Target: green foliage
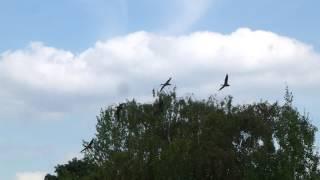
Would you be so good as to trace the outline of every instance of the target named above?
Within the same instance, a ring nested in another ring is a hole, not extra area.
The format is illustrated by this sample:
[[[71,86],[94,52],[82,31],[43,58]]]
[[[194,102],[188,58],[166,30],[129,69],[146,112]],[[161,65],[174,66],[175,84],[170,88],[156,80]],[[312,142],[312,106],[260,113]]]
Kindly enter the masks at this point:
[[[45,180],[57,180],[58,178],[57,177],[53,175],[47,174],[44,179]]]
[[[59,179],[66,180],[90,180],[94,179],[91,177],[95,177],[95,171],[98,167],[87,158],[82,159],[84,160],[79,160],[75,158],[64,165],[59,165],[55,167],[55,171],[57,175],[58,176],[49,175],[51,174],[46,175],[45,180],[61,180]]]
[[[319,158],[314,149],[314,137],[317,129],[309,122],[308,117],[299,114],[292,104],[292,95],[287,88],[284,105],[272,104],[265,102],[234,106],[232,104],[232,97],[227,97],[221,102],[210,96],[207,100],[196,100],[191,97],[177,98],[174,91],[167,94],[159,92],[152,103],[138,103],[134,100],[126,102],[121,110],[117,112],[117,108],[110,106],[101,112],[97,118],[96,135],[92,151],[86,152],[84,160],[74,160],[65,165],[57,165],[56,170],[58,179],[78,179],[82,180],[91,179],[172,179],[245,179],[253,180],[258,179],[319,179]]]

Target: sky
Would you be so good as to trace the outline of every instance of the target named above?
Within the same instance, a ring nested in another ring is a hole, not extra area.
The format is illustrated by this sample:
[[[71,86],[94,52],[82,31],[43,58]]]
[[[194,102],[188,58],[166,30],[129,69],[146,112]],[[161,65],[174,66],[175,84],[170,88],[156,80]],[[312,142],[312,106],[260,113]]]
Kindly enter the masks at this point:
[[[102,108],[134,98],[145,103],[152,100],[151,90],[171,76],[180,96],[188,95],[194,93],[197,98],[204,98],[212,94],[221,99],[227,95],[232,95],[236,103],[248,103],[263,100],[283,102],[284,89],[288,85],[294,96],[294,103],[301,113],[308,112],[312,123],[320,127],[319,97],[320,82],[320,25],[317,20],[320,15],[318,9],[320,2],[315,0],[262,0],[258,1],[250,0],[237,1],[225,0],[134,0],[61,0],[49,1],[31,0],[27,1],[9,0],[1,0],[0,11],[0,84],[0,179],[13,180],[41,180],[46,173],[53,173],[56,164],[66,163],[74,157],[81,157],[82,140],[90,140],[95,134],[96,117]],[[230,87],[221,92],[217,91],[226,73],[229,73]],[[316,145],[320,145],[320,138],[317,133]]]

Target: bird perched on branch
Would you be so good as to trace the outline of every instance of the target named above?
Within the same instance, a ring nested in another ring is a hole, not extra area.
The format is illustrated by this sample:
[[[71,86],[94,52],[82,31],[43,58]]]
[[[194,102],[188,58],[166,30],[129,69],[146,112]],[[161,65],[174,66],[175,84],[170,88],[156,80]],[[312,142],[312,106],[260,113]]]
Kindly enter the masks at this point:
[[[163,86],[160,88],[160,92],[167,86],[171,85],[170,82],[172,78],[170,77],[164,84],[160,84]]]
[[[94,139],[92,139],[87,145],[83,145],[84,147],[83,151],[82,149],[81,152],[81,153],[90,149],[92,149],[92,144],[93,146]]]
[[[224,82],[224,84],[222,84],[220,89],[219,90],[219,91],[226,87],[230,86],[228,83],[228,74],[226,74]]]
[[[155,89],[152,89],[152,92],[154,98],[156,96]]]
[[[116,113],[117,119],[119,119],[121,110],[124,108],[125,103],[120,103],[116,108]]]

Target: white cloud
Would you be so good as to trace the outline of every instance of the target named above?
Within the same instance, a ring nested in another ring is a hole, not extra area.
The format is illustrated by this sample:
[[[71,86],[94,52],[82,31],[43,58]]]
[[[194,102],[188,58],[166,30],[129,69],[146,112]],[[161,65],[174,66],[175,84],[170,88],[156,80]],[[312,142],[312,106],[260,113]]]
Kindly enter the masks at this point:
[[[16,180],[43,180],[45,175],[45,173],[44,172],[40,172],[36,171],[37,172],[21,172],[16,174]]]
[[[31,111],[48,112],[60,118],[61,112],[70,111],[75,107],[81,106],[86,107],[94,104],[107,103],[128,97],[149,97],[152,88],[158,87],[159,83],[172,76],[174,82],[182,92],[194,92],[201,95],[215,94],[226,73],[230,74],[231,87],[220,93],[230,93],[235,96],[252,99],[256,99],[282,96],[285,83],[294,88],[302,90],[320,89],[320,60],[319,55],[311,46],[288,37],[281,36],[271,32],[259,30],[255,31],[245,28],[241,28],[230,34],[223,34],[212,32],[197,32],[182,36],[165,36],[144,32],[138,32],[104,41],[97,42],[94,47],[88,49],[78,54],[37,43],[31,43],[29,47],[24,49],[4,52],[0,57],[0,82],[3,86],[0,92],[0,96],[8,111],[11,107],[16,112],[19,106],[24,112]]]

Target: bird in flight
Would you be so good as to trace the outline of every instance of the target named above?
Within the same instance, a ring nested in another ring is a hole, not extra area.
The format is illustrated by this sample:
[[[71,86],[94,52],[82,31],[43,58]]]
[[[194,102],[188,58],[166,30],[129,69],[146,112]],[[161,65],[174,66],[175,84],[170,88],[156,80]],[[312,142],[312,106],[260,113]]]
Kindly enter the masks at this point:
[[[220,89],[219,90],[219,91],[226,87],[230,86],[228,83],[228,75],[227,73],[225,79],[224,84],[222,84]]]
[[[162,86],[160,90],[160,93],[164,88],[165,87],[171,85],[169,82],[170,82],[172,78],[171,77],[163,84],[161,84]]]
[[[82,149],[81,152],[81,153],[87,150],[92,149],[92,144],[93,146],[94,139],[92,139],[87,145],[83,145],[84,147],[83,151]]]

